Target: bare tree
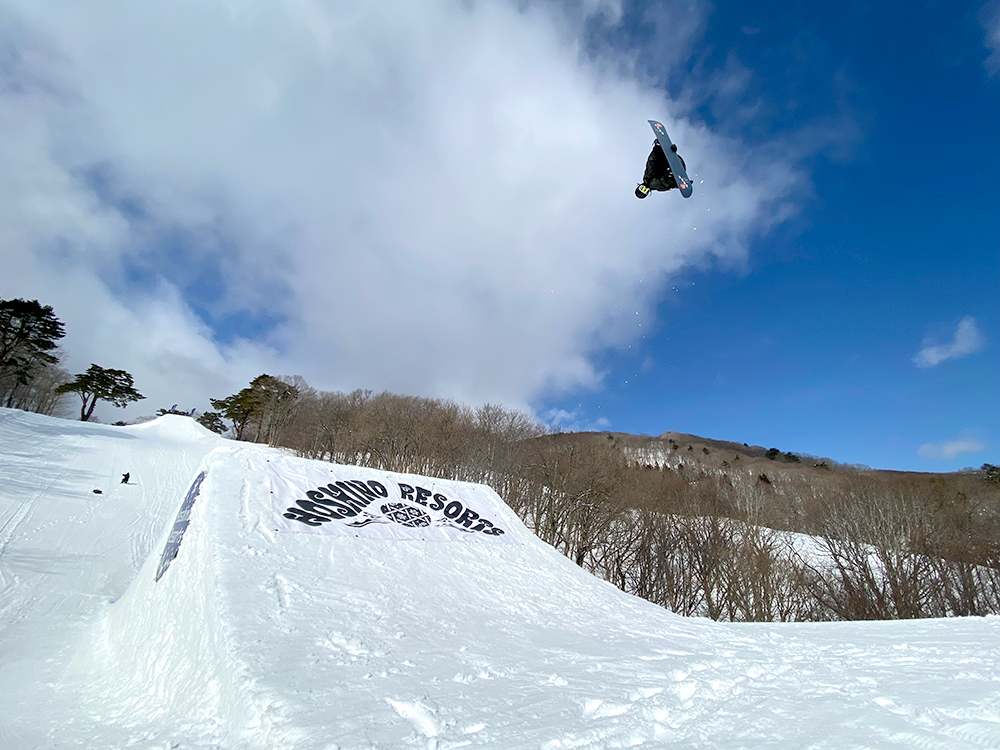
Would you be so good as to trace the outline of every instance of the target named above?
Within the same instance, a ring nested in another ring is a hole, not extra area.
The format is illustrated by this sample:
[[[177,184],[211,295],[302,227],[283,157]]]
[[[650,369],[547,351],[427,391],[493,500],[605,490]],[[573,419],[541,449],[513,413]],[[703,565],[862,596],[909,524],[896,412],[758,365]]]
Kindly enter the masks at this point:
[[[266,408],[256,401],[245,424],[249,435],[291,448],[310,458],[491,484],[534,532],[580,565],[626,590],[682,614],[743,621],[889,618],[1000,612],[1000,563],[993,540],[1000,538],[1000,487],[981,472],[947,482],[947,492],[924,478],[891,476],[780,452],[769,458],[764,447],[734,454],[730,446],[599,433],[552,435],[528,415],[491,404],[472,410],[449,401],[366,391],[319,393],[299,380],[282,379],[298,391],[295,400],[274,399]],[[821,560],[794,549],[789,531],[817,534],[824,540]]]
[[[51,416],[67,416],[70,411],[68,395],[58,390],[60,386],[70,382],[72,378],[66,370],[54,363],[34,369],[32,376],[26,383],[20,383],[14,375],[0,376],[0,402],[9,407]]]

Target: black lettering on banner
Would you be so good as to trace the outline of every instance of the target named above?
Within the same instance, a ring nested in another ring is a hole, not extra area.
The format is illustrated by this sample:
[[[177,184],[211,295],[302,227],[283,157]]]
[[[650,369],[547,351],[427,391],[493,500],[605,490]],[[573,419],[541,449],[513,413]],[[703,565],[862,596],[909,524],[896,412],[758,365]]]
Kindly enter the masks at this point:
[[[315,527],[321,525],[325,522],[332,520],[327,516],[321,516],[308,512],[296,507],[288,507],[283,515],[285,518],[299,521],[304,524]]]
[[[337,510],[324,503],[314,502],[310,500],[300,500],[296,500],[296,504],[311,514],[327,516],[330,518],[341,519],[345,518],[345,514],[337,512]]]
[[[371,499],[360,493],[357,489],[346,482],[342,481],[338,481],[334,483],[336,487],[340,488],[346,497],[356,504],[359,510],[363,509],[370,504]]]
[[[312,526],[317,526],[332,519],[342,519],[356,516],[377,497],[388,497],[388,492],[384,486],[373,480],[366,484],[360,480],[352,480],[349,484],[341,481],[322,486],[306,492],[307,500],[296,500],[297,507],[287,507],[284,517]]]
[[[363,496],[367,498],[369,502],[374,500],[379,497],[386,497],[388,493],[384,494],[378,493],[373,487],[361,480],[349,480],[346,484],[357,489],[356,490]]]
[[[311,491],[306,494],[316,502],[332,508],[343,515],[341,517],[352,517],[358,514],[357,508],[344,499],[330,498],[335,493],[329,492],[326,487],[322,487],[317,491]]]
[[[471,509],[466,508],[457,521],[458,524],[468,528],[472,526],[472,522],[479,518],[479,514]]]
[[[284,517],[315,528],[329,521],[355,517],[377,498],[387,498],[389,494],[387,488],[376,480],[340,480],[304,492],[308,499],[297,499],[295,505],[285,509]],[[506,532],[459,501],[450,499],[442,493],[435,493],[423,487],[398,482],[401,499],[408,500],[434,511],[440,511],[457,526],[489,536],[502,536]],[[391,514],[387,514],[392,522],[401,523]],[[386,514],[386,507],[396,507],[382,505],[382,512]],[[372,518],[359,525],[370,523],[376,518]]]
[[[347,515],[354,516],[368,504],[360,502],[337,484],[332,483],[319,488],[320,490],[329,495],[340,505],[347,509]]]

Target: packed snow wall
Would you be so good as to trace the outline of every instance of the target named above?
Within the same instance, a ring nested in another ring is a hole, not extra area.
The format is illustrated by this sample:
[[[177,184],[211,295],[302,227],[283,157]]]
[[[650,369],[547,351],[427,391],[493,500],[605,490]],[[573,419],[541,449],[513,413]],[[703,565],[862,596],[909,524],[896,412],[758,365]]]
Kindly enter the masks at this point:
[[[407,748],[601,748],[642,746],[722,750],[752,747],[844,748],[955,747],[999,748],[1000,618],[861,623],[724,625],[680,618],[593,578],[532,536],[487,487],[301,461],[264,447],[222,440],[179,416],[120,428],[0,411],[0,695],[0,747],[9,750],[117,748],[211,750],[366,750]]]
[[[427,697],[427,685],[445,683],[444,694],[465,695],[475,682],[482,705],[470,712],[469,727],[518,723],[508,698],[557,676],[534,673],[537,649],[574,656],[648,631],[633,618],[636,608],[661,620],[667,614],[588,575],[532,535],[492,489],[485,486],[297,459],[262,447],[228,445],[208,453],[180,503],[178,513],[130,588],[102,619],[93,650],[101,704],[120,706],[116,720],[140,725],[169,715],[210,726],[229,741],[271,748],[336,725],[338,736],[363,744],[376,735],[399,743],[412,736],[434,737],[443,727]]]
[[[184,497],[180,512],[123,596],[109,607],[96,629],[93,650],[79,658],[76,667],[98,675],[92,700],[97,705],[116,706],[114,720],[130,724],[152,721],[161,716],[183,717],[194,724],[202,722],[229,730],[254,722],[245,692],[249,679],[239,660],[239,644],[229,637],[224,623],[226,599],[219,587],[219,527],[213,505],[225,505],[232,488],[209,467],[224,465],[228,448],[220,448],[207,456]]]

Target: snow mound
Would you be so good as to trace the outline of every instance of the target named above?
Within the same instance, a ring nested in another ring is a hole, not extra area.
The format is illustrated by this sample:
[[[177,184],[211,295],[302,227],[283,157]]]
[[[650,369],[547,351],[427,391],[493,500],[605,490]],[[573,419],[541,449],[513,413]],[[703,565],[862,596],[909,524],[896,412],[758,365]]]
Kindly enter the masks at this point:
[[[131,587],[102,620],[88,668],[101,676],[94,688],[98,705],[118,704],[117,719],[152,725],[162,713],[201,723],[204,741],[246,742],[265,747],[302,746],[303,738],[325,736],[333,726],[339,747],[366,746],[374,737],[391,748],[441,736],[474,738],[474,743],[517,747],[525,739],[523,705],[524,696],[549,691],[536,732],[567,711],[596,723],[614,722],[631,708],[649,662],[629,654],[641,642],[643,655],[704,652],[707,645],[696,634],[718,629],[711,623],[685,621],[592,577],[536,539],[492,490],[483,486],[302,460],[253,447],[225,446],[206,455],[179,514],[188,521],[174,559],[164,571],[164,555],[152,553]],[[385,487],[351,531],[326,533],[330,525],[310,526],[284,516],[294,493],[276,499],[277,476],[302,478],[302,499],[322,475],[334,482],[364,481]],[[419,538],[434,528],[383,520],[403,504],[416,508],[421,489],[426,490],[426,516],[451,522],[453,537]],[[598,683],[567,689],[582,659],[588,661]],[[503,535],[473,531],[486,519]],[[659,693],[648,683],[641,702]],[[161,541],[166,549],[178,535],[165,534]],[[475,503],[475,518],[459,524]],[[383,532],[388,529],[403,536],[366,536]],[[605,705],[609,684],[616,700]]]
[[[181,441],[188,440],[219,440],[220,436],[206,428],[190,417],[173,414],[166,414],[141,424],[124,426],[120,428],[127,433],[139,435],[148,435],[161,439],[169,439]]]
[[[127,429],[0,412],[0,661],[0,747],[7,749],[122,747],[322,750],[420,748],[608,748],[632,746],[702,748],[801,748],[1000,747],[1000,618],[908,622],[737,626],[677,617],[592,577],[533,536],[494,492],[485,486],[306,461],[263,447],[201,435],[178,417]],[[128,469],[138,480],[122,486],[117,478]]]

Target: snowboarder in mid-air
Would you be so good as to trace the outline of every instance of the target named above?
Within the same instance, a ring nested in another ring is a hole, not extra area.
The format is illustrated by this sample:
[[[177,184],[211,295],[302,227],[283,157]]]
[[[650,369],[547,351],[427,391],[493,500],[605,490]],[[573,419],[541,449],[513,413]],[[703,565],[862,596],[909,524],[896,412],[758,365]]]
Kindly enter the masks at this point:
[[[666,155],[658,140],[654,140],[652,150],[648,156],[642,181],[636,188],[635,193],[638,198],[645,199],[653,190],[660,191],[669,191],[678,187],[677,182]],[[677,151],[676,144],[671,144],[671,150],[675,155]],[[682,166],[686,169],[686,165],[683,160],[678,154]]]
[[[662,123],[654,120],[648,121],[656,137],[651,153],[647,159],[643,180],[635,190],[636,196],[641,199],[647,197],[652,190],[667,191],[677,188],[684,198],[689,198],[693,192],[693,187],[686,171],[686,165],[677,152],[677,146],[674,145]]]

